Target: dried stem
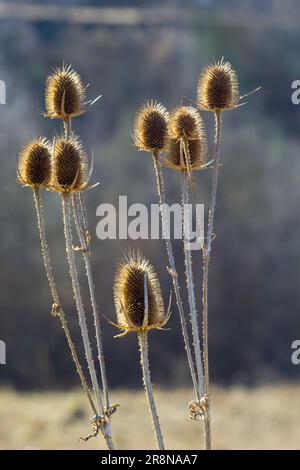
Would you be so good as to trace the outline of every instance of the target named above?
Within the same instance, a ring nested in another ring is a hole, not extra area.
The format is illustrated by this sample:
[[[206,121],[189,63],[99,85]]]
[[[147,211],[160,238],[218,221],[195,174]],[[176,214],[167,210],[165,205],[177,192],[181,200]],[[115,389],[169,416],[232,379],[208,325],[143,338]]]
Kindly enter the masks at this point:
[[[91,265],[88,241],[88,229],[86,223],[85,213],[81,194],[77,194],[75,193],[72,198],[75,223],[81,247],[82,254],[84,259],[90,294],[91,302],[93,313],[97,344],[98,354],[98,358],[100,366],[106,410],[110,409],[109,393],[108,388],[105,363],[101,333],[99,314],[96,301]]]
[[[143,372],[143,380],[151,414],[154,429],[157,441],[157,445],[159,450],[164,450],[164,444],[158,416],[154,399],[152,387],[148,357],[148,346],[147,331],[142,331],[138,333],[138,338],[140,350],[141,358],[141,364]]]
[[[207,398],[207,407],[208,407],[205,420],[206,436],[206,448],[207,450],[211,449],[210,409],[210,398],[209,375],[208,335],[208,283],[209,267],[211,252],[211,247],[213,232],[214,217],[215,211],[219,169],[220,157],[220,146],[222,127],[221,111],[215,111],[215,161],[210,202],[208,218],[208,225],[206,241],[203,251],[203,296],[202,300],[203,304],[203,339],[204,343],[203,346],[205,385],[205,394]]]
[[[194,286],[192,264],[192,256],[191,251],[188,246],[188,233],[186,233],[190,225],[188,204],[189,202],[188,177],[187,172],[182,171],[181,177],[182,179],[182,203],[183,225],[183,233],[184,237],[183,241],[184,247],[184,253],[186,273],[186,277],[191,320],[192,328],[193,340],[195,352],[196,365],[199,388],[199,393],[202,399],[204,395],[204,380],[202,358],[199,333]]]
[[[157,183],[157,188],[161,210],[161,217],[163,230],[170,267],[170,272],[172,277],[175,294],[180,318],[184,342],[189,366],[195,393],[198,401],[201,399],[199,392],[194,363],[191,351],[183,306],[179,288],[178,275],[176,269],[172,245],[169,236],[169,230],[167,224],[167,220],[165,216],[164,207],[166,205],[166,201],[163,177],[161,170],[160,163],[155,153],[153,153],[153,160]]]
[[[86,381],[71,335],[66,318],[61,306],[52,270],[50,257],[47,240],[45,226],[42,201],[40,195],[40,190],[37,188],[33,188],[33,193],[36,210],[39,231],[41,244],[42,255],[52,298],[54,303],[52,313],[59,316],[70,350],[72,358],[74,362],[84,391],[94,414],[98,413],[97,412]]]
[[[77,270],[72,243],[72,231],[70,217],[70,195],[67,193],[62,193],[62,204],[64,228],[66,243],[66,249],[75,300],[78,313],[80,326],[85,350],[85,353],[97,402],[100,413],[105,418],[105,410],[103,406],[101,395],[92,353],[87,326],[80,289]],[[114,448],[111,436],[109,423],[104,418],[101,430],[104,436],[108,448],[112,450]]]

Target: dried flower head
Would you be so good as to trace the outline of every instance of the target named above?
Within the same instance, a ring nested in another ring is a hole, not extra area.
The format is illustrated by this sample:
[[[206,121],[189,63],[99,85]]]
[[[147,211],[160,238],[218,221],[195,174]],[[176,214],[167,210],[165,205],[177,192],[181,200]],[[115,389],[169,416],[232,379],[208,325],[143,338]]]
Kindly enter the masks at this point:
[[[203,122],[201,117],[198,111],[194,107],[190,106],[180,106],[171,112],[168,125],[169,135],[171,139],[180,140],[178,139],[185,138],[191,140],[199,139],[199,136],[202,132],[203,126]]]
[[[70,66],[63,65],[61,68],[57,67],[51,75],[46,79],[45,94],[46,116],[52,118],[60,118],[65,120],[82,114],[86,111],[85,98],[86,87],[83,83],[81,78],[78,73],[73,70]]]
[[[88,188],[88,184],[89,176],[88,172],[87,157],[81,143],[76,135],[72,134],[69,138],[61,137],[57,138],[54,142],[53,161],[53,172],[51,184],[51,189],[62,192],[69,192],[82,191]]]
[[[126,333],[132,331],[139,331],[160,328],[168,321],[168,314],[165,313],[160,284],[156,273],[151,263],[139,253],[135,254],[130,254],[117,268],[114,285],[114,299],[118,323],[117,327]]]
[[[180,140],[171,139],[168,146],[167,157],[162,161],[165,166],[179,171],[187,171],[189,167],[192,171],[197,170],[201,170],[206,166],[207,160],[207,152],[206,139],[202,138],[202,139],[187,141],[189,159],[188,163],[183,146]]]
[[[47,185],[49,183],[51,176],[51,147],[49,142],[44,137],[38,137],[38,138],[30,140],[23,148],[19,155],[17,168],[18,180],[21,184],[28,185],[34,187],[39,187]]]
[[[167,128],[169,115],[165,107],[161,104],[154,101],[150,101],[143,105],[138,112],[134,124],[134,135],[135,145],[141,150],[152,152],[160,152],[164,150],[167,142],[168,132]]]
[[[223,58],[214,64],[205,67],[199,78],[198,87],[198,103],[201,109],[211,111],[222,111],[231,109],[237,106],[239,100],[238,81],[236,72],[228,61],[224,62]]]

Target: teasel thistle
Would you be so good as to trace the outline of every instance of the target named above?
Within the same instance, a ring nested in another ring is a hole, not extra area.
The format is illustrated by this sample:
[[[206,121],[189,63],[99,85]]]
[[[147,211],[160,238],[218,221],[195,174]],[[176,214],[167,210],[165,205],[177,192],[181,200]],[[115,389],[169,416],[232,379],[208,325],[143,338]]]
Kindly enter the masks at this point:
[[[197,204],[197,198],[196,187],[194,177],[194,171],[207,168],[207,142],[204,124],[199,112],[194,108],[190,106],[179,106],[171,112],[168,125],[169,136],[170,138],[166,157],[163,161],[166,166],[181,172],[182,190],[183,239],[183,246],[186,274],[186,278],[188,293],[195,357],[200,400],[189,403],[190,419],[195,419],[204,418],[203,401],[205,397],[205,391],[200,337],[199,332],[192,264],[192,255],[188,243],[188,227],[190,226],[189,201],[189,187],[192,188],[195,201]],[[197,226],[200,227],[200,222],[196,220]],[[205,443],[207,438],[205,431]]]
[[[139,150],[149,152],[152,157],[156,178],[163,232],[165,237],[166,247],[169,263],[169,272],[172,278],[173,285],[179,314],[186,353],[194,389],[197,401],[200,401],[201,397],[197,380],[195,367],[190,345],[185,315],[180,290],[171,240],[168,236],[169,230],[167,218],[165,214],[166,200],[164,182],[161,166],[160,157],[161,153],[166,151],[169,145],[168,128],[169,114],[164,106],[154,101],[149,101],[142,106],[137,113],[134,125],[134,141],[136,146]]]
[[[69,66],[63,65],[61,68],[57,67],[52,74],[47,78],[46,85],[45,101],[46,105],[46,116],[52,118],[59,118],[63,120],[64,126],[64,140],[74,142],[74,138],[79,142],[72,130],[72,118],[81,115],[101,97],[101,95],[94,100],[86,101],[86,93],[87,85],[84,85],[80,75]],[[90,250],[89,246],[90,240],[82,194],[83,190],[91,188],[87,185],[93,170],[93,161],[88,175],[87,173],[86,158],[80,143],[81,159],[81,168],[83,179],[86,183],[86,187],[78,185],[78,182],[74,182],[75,187],[70,190],[72,201],[74,219],[78,237],[81,245],[78,249],[82,252],[85,264],[93,313],[97,343],[98,357],[100,366],[103,389],[105,408],[102,413],[107,419],[110,428],[110,416],[116,409],[116,405],[110,405],[105,363],[101,334],[100,321],[99,314],[95,297],[94,288],[90,258]],[[72,175],[72,167],[70,170]]]
[[[82,298],[76,263],[73,244],[71,217],[71,201],[72,194],[81,192],[89,188],[89,180],[91,172],[88,170],[87,161],[87,157],[81,143],[75,133],[69,135],[60,137],[54,140],[53,147],[53,172],[50,184],[51,189],[61,193],[62,197],[62,204],[64,229],[66,244],[66,249],[73,289],[86,356],[95,395],[97,400],[98,412],[94,420],[94,427],[102,432],[109,449],[114,449],[111,433],[110,416],[115,410],[115,406],[108,408],[104,406],[95,367],[89,336]],[[101,366],[101,373],[105,372],[103,350],[101,349],[99,355],[99,359]],[[108,393],[106,387],[106,378],[101,377],[105,391],[105,398],[107,402]],[[100,338],[100,330],[97,333],[97,344]],[[99,322],[97,317],[97,326],[100,328]],[[89,287],[92,287],[89,281]]]
[[[18,182],[24,186],[32,187],[36,211],[43,260],[53,302],[52,311],[52,316],[58,316],[61,322],[74,363],[84,391],[87,397],[93,413],[96,414],[96,408],[92,398],[84,375],[68,325],[65,314],[62,308],[55,282],[52,268],[46,233],[42,201],[40,193],[40,190],[47,187],[51,179],[51,145],[45,138],[41,137],[30,140],[25,146],[19,154],[17,168]]]
[[[123,336],[131,332],[135,332],[138,337],[143,375],[143,380],[147,397],[153,425],[157,442],[158,449],[164,450],[164,443],[154,398],[150,374],[148,354],[148,331],[152,329],[162,329],[170,318],[171,295],[167,312],[165,312],[160,285],[156,272],[150,262],[139,253],[130,253],[121,264],[118,265],[115,277],[114,288],[114,298],[118,324],[113,324],[123,332],[116,336]]]
[[[235,71],[229,62],[225,62],[223,58],[221,60],[204,68],[199,78],[197,94],[197,101],[200,109],[213,112],[215,117],[215,137],[214,164],[212,185],[208,217],[208,222],[206,238],[203,250],[203,283],[202,292],[203,314],[203,348],[204,364],[206,408],[205,418],[206,434],[207,438],[206,443],[206,448],[211,450],[210,407],[209,366],[208,343],[208,283],[209,267],[213,234],[214,219],[220,162],[221,157],[220,152],[220,146],[222,131],[222,113],[227,110],[231,110],[237,107],[239,102],[238,79]]]
[[[87,101],[86,98],[86,90],[89,86],[84,84],[80,75],[69,65],[64,64],[60,67],[55,67],[52,74],[47,77],[45,88],[45,102],[46,110],[44,116],[53,119],[54,118],[63,120],[66,133],[71,129],[71,119],[83,114],[87,111],[88,107],[93,105],[101,96],[100,94],[96,99]]]

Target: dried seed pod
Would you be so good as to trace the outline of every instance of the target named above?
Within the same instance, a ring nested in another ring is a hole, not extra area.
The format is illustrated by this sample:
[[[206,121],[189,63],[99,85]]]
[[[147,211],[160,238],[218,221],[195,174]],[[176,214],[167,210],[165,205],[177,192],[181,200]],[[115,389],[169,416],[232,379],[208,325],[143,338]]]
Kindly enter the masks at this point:
[[[86,87],[83,83],[81,77],[69,66],[64,65],[60,68],[57,67],[51,75],[46,79],[45,94],[46,116],[52,118],[60,118],[65,120],[82,114],[86,111],[85,98]]]
[[[66,192],[82,191],[87,189],[88,181],[89,177],[87,163],[87,157],[81,143],[76,135],[74,133],[67,139],[63,136],[56,139],[54,143],[53,168],[53,175],[51,183],[52,189],[57,191]]]
[[[47,185],[49,183],[51,176],[51,147],[49,142],[44,137],[38,137],[38,138],[30,140],[23,148],[19,155],[17,168],[18,176],[18,181],[22,184],[28,185],[34,187],[39,187]]]
[[[171,139],[180,140],[178,139],[185,138],[191,140],[195,140],[199,139],[199,135],[203,132],[203,122],[201,117],[198,111],[194,107],[190,106],[180,106],[171,111],[168,126],[169,135]]]
[[[143,105],[138,112],[134,124],[134,138],[136,147],[142,150],[152,152],[160,152],[164,150],[166,146],[168,138],[167,124],[169,115],[165,107],[161,104],[154,101],[150,101]]]
[[[160,285],[156,272],[150,262],[139,253],[135,254],[130,254],[117,268],[114,285],[114,299],[118,322],[118,327],[126,332],[146,330],[156,328],[160,328],[164,325],[168,318],[165,312]],[[145,319],[145,281],[147,285],[148,318]]]
[[[188,169],[185,153],[182,146],[181,142],[175,139],[171,139],[168,146],[167,157],[162,161],[165,166],[179,171],[187,171]],[[207,160],[207,153],[206,140],[202,139],[187,141],[187,143],[189,154],[189,166],[191,170],[200,170],[206,166]],[[182,157],[180,156],[182,151]]]
[[[198,103],[201,109],[211,111],[222,111],[234,108],[238,104],[239,98],[238,83],[237,74],[228,61],[226,62],[222,59],[214,64],[205,67],[199,78],[198,87],[198,98],[197,96]]]

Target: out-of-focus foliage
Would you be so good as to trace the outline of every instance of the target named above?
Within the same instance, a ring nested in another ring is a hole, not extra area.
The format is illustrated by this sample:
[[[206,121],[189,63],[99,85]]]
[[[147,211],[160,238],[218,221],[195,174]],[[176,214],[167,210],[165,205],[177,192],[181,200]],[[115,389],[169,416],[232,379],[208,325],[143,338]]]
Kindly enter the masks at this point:
[[[100,186],[85,195],[93,243],[92,247],[97,299],[101,312],[114,320],[112,285],[116,263],[127,246],[140,246],[156,268],[161,279],[166,303],[171,287],[164,244],[160,241],[137,242],[98,240],[95,234],[97,206],[105,201],[117,204],[119,195],[128,195],[128,204],[156,202],[154,176],[150,158],[133,148],[130,133],[137,107],[148,99],[157,99],[169,107],[195,99],[198,74],[203,65],[222,56],[231,61],[238,72],[242,94],[261,85],[263,90],[249,98],[247,105],[224,115],[222,151],[224,164],[221,173],[210,283],[210,343],[212,380],[225,383],[236,381],[250,383],[272,379],[297,377],[299,372],[290,362],[290,345],[299,332],[300,279],[299,148],[300,108],[291,103],[291,81],[299,79],[298,58],[299,33],[289,22],[293,5],[299,20],[299,7],[295,2],[227,1],[187,1],[181,25],[163,27],[153,26],[109,27],[49,22],[32,23],[27,21],[1,20],[0,78],[7,85],[7,104],[0,107],[1,192],[1,293],[0,338],[7,343],[7,365],[0,368],[0,382],[20,387],[54,387],[75,384],[77,380],[61,328],[50,314],[50,299],[41,259],[31,191],[17,186],[15,168],[17,152],[28,138],[42,134],[50,138],[60,130],[58,121],[45,119],[42,115],[44,108],[43,87],[45,79],[53,66],[70,62],[89,84],[88,95],[94,97],[101,93],[103,97],[87,114],[74,120],[74,128],[80,135],[89,153],[94,149],[95,161],[93,181],[100,181]],[[175,302],[169,331],[153,332],[150,336],[154,383],[190,384]],[[115,332],[103,317],[104,342],[110,382],[113,386],[137,386],[140,380],[136,339],[133,334],[124,339],[112,339]],[[76,315],[65,260],[59,199],[55,194],[45,193],[44,197],[51,251],[55,260],[55,271],[70,324],[79,343],[80,335],[76,327]],[[169,169],[165,172],[169,201],[180,201],[179,179]],[[204,202],[208,201],[211,176],[209,169],[198,176],[199,191]],[[201,253],[194,252],[194,259],[200,311],[201,273]],[[191,7],[201,13],[210,13],[210,22],[206,25],[187,11]],[[182,275],[182,291],[185,284],[183,263],[179,241],[176,245],[178,267]],[[210,143],[213,137],[213,116],[205,114]],[[234,23],[234,16],[245,12],[250,22]],[[100,2],[65,2],[64,5],[96,5]],[[222,20],[224,11],[233,16],[230,24]],[[91,313],[85,283],[86,312]],[[129,2],[152,7],[154,2]],[[171,7],[170,2],[159,2],[160,6]],[[269,22],[255,21],[265,15]],[[171,2],[181,8],[184,2]],[[86,277],[81,264],[83,284]],[[128,6],[128,2],[117,2],[121,6]]]

